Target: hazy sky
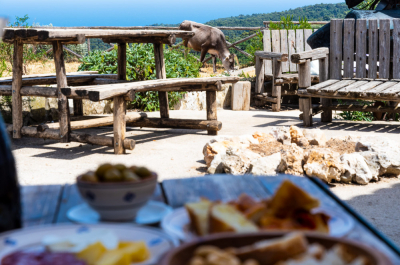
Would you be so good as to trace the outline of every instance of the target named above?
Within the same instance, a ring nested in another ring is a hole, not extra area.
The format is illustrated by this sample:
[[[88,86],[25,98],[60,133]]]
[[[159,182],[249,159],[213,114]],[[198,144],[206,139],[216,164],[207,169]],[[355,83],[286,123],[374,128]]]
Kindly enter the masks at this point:
[[[23,16],[28,13],[31,22],[36,22],[42,25],[46,25],[51,23],[55,26],[133,26],[148,25],[158,23],[179,23],[185,19],[203,23],[213,19],[233,16],[244,14],[267,13],[277,11],[281,11],[302,6],[324,2],[325,3],[334,3],[345,2],[341,0],[226,0],[163,0],[87,0],[0,0],[0,16],[7,16],[12,23],[16,16]]]

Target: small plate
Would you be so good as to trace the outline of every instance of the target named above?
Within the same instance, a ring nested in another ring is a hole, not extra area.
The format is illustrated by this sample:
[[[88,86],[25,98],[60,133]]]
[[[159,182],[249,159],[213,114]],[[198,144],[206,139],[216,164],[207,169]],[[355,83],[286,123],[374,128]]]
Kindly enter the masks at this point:
[[[137,215],[135,219],[130,222],[125,223],[133,223],[137,224],[146,225],[155,224],[161,221],[163,217],[167,215],[173,211],[171,207],[161,202],[154,201],[150,201],[139,210]],[[68,210],[67,215],[68,219],[74,222],[82,224],[94,224],[101,223],[100,216],[96,211],[91,208],[86,204],[80,204]]]
[[[185,208],[183,207],[175,210],[169,214],[164,217],[161,223],[161,228],[167,233],[178,238],[183,241],[186,242],[193,240],[197,235],[192,232],[190,228],[189,222],[189,217]],[[319,208],[312,212],[317,212],[324,213],[331,217],[329,223],[330,235],[336,237],[341,237],[345,235],[350,232],[354,225],[354,221],[348,215],[327,209]]]
[[[148,260],[141,263],[136,263],[134,264],[148,265],[159,264],[159,260],[165,253],[179,245],[179,241],[175,237],[168,235],[159,229],[140,226],[121,224],[116,225],[112,224],[84,225],[79,225],[69,224],[67,225],[55,225],[49,226],[31,227],[12,231],[0,234],[0,260],[7,255],[16,251],[40,249],[43,237],[50,235],[62,237],[69,236],[72,234],[79,234],[87,232],[94,229],[107,229],[115,233],[120,241],[144,241],[149,249],[152,257]]]

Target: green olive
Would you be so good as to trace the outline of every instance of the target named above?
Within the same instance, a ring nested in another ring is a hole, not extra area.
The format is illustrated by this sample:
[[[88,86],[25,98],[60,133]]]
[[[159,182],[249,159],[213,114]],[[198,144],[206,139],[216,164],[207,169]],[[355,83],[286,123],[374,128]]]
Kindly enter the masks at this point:
[[[118,182],[122,180],[122,178],[121,174],[119,170],[115,168],[110,168],[112,169],[107,170],[104,175],[104,181],[107,182]]]
[[[124,171],[126,168],[126,166],[122,164],[118,164],[113,167],[117,169],[121,172]]]
[[[146,167],[139,167],[135,169],[135,173],[141,178],[143,178],[150,177],[152,173],[151,173],[150,169],[149,171]]]
[[[138,166],[132,166],[128,168],[134,173],[136,171],[137,167]]]
[[[128,169],[125,169],[122,173],[122,177],[124,181],[129,181],[136,182],[141,180],[139,176],[138,176],[134,173]]]
[[[111,164],[107,163],[105,164],[104,164],[98,167],[98,168],[95,173],[96,175],[99,179],[99,180],[103,180],[104,178],[104,176],[106,172],[107,171],[112,168],[114,167]]]
[[[82,175],[81,179],[82,181],[93,182],[98,182],[98,180],[94,172],[91,172],[87,173],[83,175]]]

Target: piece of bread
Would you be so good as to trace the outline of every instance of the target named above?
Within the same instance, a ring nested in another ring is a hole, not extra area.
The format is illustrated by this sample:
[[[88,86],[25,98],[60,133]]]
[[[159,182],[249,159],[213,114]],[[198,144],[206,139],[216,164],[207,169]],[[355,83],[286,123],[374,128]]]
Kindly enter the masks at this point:
[[[283,237],[274,239],[260,241],[252,245],[236,249],[236,256],[243,261],[248,259],[252,259],[257,260],[260,264],[267,265],[273,265],[280,261],[284,261],[295,257],[301,254],[306,253],[308,248],[308,244],[307,240],[303,234],[299,233],[290,233]]]
[[[319,200],[311,196],[306,192],[288,180],[283,181],[283,182],[269,202],[268,207],[268,214],[276,217],[283,218],[290,216],[296,211],[300,210],[309,211],[314,208],[318,207],[320,204]]]
[[[250,220],[254,223],[258,225],[260,224],[260,219],[266,214],[267,210],[266,204],[261,202],[252,206],[245,211],[244,212],[245,217]]]
[[[190,224],[191,228],[197,235],[202,236],[206,235],[208,234],[209,226],[209,213],[212,202],[206,199],[202,199],[198,202],[185,204],[185,207],[188,213],[190,220]]]
[[[210,209],[209,220],[209,233],[232,232],[236,232],[240,233],[249,232],[254,232],[258,231],[258,227],[252,222],[245,217],[236,207],[229,204],[213,204]]]

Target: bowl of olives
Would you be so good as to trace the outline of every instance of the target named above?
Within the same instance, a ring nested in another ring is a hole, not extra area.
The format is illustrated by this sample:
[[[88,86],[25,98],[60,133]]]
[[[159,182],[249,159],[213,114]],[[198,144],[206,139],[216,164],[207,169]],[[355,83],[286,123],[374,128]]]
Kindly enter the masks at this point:
[[[113,165],[108,163],[99,166],[96,171],[91,171],[82,175],[77,178],[77,186],[81,196],[91,208],[98,212],[102,220],[107,221],[124,221],[133,220],[140,208],[146,204],[155,191],[157,183],[157,175],[146,168],[134,166],[128,167],[122,164]]]

